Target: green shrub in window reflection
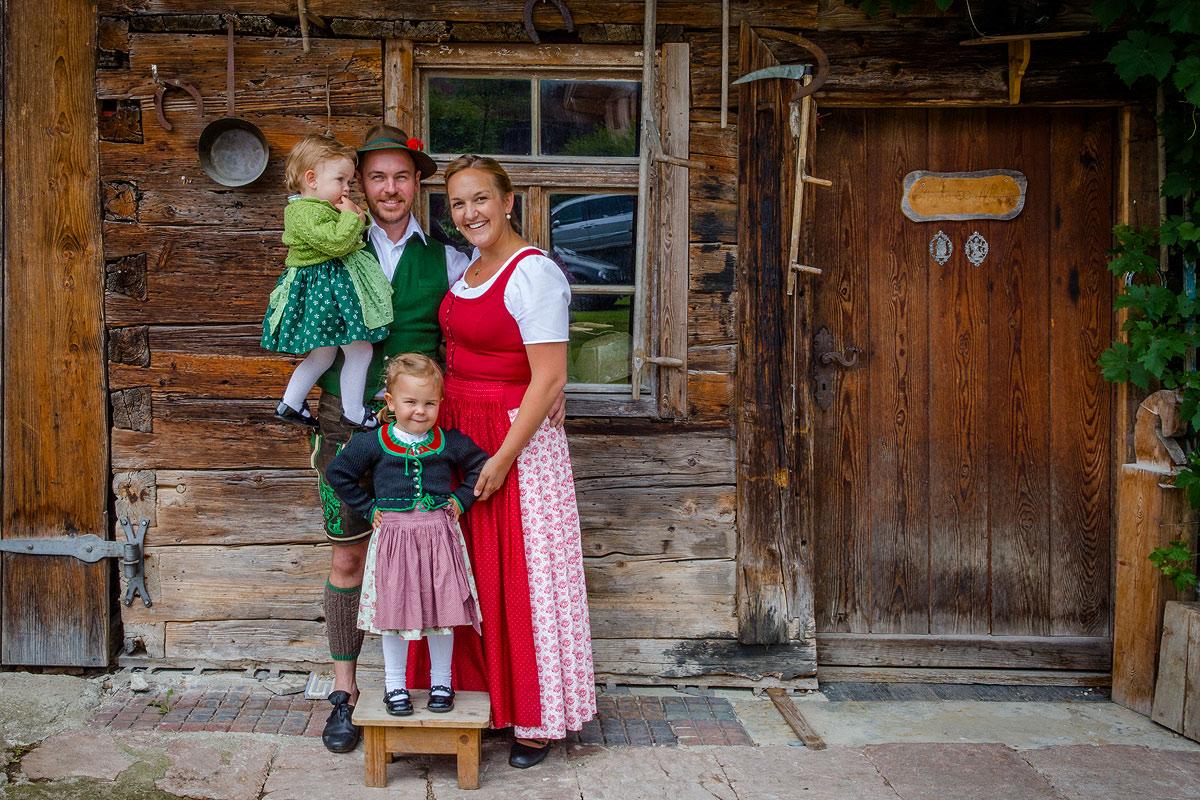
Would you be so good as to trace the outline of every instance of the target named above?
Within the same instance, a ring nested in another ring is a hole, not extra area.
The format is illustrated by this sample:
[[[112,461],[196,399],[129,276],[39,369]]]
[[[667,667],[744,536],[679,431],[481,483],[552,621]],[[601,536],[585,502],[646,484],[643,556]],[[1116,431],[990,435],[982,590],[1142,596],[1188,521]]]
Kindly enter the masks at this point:
[[[527,83],[518,81],[521,91],[513,91],[512,81],[432,79],[430,83],[429,112],[431,149],[437,152],[495,154],[531,154],[531,114]]]
[[[615,132],[604,128],[566,140],[555,155],[611,157],[632,157],[637,155],[637,144],[636,131],[632,128],[622,132]]]

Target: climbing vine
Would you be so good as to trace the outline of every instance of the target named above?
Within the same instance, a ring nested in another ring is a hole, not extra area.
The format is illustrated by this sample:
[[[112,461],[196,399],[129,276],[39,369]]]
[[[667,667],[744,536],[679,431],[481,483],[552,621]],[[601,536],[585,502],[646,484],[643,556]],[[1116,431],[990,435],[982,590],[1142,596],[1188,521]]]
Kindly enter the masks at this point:
[[[1145,391],[1155,384],[1179,393],[1192,442],[1200,428],[1200,373],[1196,368],[1196,353],[1200,340],[1200,310],[1196,289],[1196,264],[1200,246],[1200,152],[1200,4],[1194,0],[1097,0],[1092,11],[1104,28],[1122,24],[1126,31],[1107,56],[1123,83],[1155,90],[1158,100],[1159,124],[1166,164],[1161,189],[1168,211],[1156,229],[1137,229],[1119,225],[1114,231],[1116,244],[1109,270],[1128,284],[1115,303],[1129,312],[1121,335],[1098,361],[1107,381],[1132,383]],[[1150,560],[1181,589],[1196,586],[1196,554],[1188,537],[1151,553]],[[1200,450],[1193,446],[1175,481],[1193,507],[1200,508]]]

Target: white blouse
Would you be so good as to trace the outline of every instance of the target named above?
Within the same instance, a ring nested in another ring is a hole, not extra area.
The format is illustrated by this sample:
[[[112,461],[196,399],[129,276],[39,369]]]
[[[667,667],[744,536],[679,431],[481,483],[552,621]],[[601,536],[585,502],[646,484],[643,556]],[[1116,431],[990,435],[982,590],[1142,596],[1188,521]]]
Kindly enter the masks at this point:
[[[536,255],[529,255],[518,263],[504,293],[505,306],[518,324],[524,345],[569,341],[569,306],[571,298],[570,287],[560,267],[552,260],[540,252]],[[476,287],[468,286],[464,277],[455,282],[450,290],[456,296],[468,299],[481,297],[509,267],[513,259],[523,248],[512,255],[491,279]],[[472,264],[480,257],[477,250],[470,259]]]

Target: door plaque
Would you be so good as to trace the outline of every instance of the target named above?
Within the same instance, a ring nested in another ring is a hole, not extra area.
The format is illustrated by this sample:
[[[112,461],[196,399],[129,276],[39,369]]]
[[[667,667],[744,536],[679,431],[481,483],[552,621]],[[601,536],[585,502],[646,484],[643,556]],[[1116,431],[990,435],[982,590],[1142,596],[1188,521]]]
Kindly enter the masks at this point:
[[[914,171],[907,174],[903,182],[902,212],[912,221],[965,220],[987,219],[1004,220],[1015,218],[1023,209],[1028,179],[1022,173],[1014,170],[996,169],[971,172],[942,172]]]

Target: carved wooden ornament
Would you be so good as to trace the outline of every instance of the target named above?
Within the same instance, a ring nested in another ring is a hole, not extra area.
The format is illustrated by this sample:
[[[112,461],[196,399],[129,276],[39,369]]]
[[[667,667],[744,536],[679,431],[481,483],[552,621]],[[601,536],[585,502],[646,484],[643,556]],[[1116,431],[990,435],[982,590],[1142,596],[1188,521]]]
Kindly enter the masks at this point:
[[[902,212],[911,220],[920,222],[942,220],[973,220],[980,219],[1007,220],[1016,217],[1024,207],[1027,179],[1020,171],[997,169],[969,172],[944,173],[924,171],[914,171],[907,174],[903,183]]]

